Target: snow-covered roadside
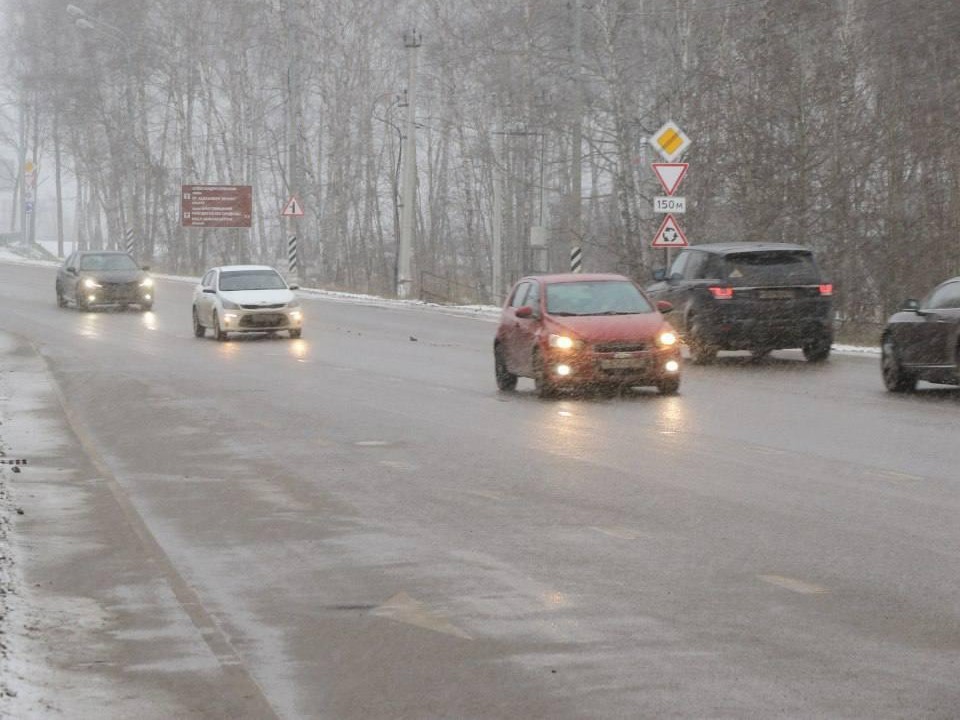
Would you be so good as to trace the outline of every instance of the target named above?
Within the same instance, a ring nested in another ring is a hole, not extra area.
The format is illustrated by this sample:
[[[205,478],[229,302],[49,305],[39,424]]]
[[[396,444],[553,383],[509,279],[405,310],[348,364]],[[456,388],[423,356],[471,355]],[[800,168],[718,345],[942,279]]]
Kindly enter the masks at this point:
[[[17,508],[12,487],[14,479],[22,472],[10,432],[13,411],[11,407],[15,386],[13,372],[8,362],[0,362],[0,717],[6,717],[5,712],[9,705],[21,692],[21,685],[14,680],[21,674],[13,670],[19,659],[15,650],[18,631],[14,627],[13,618],[19,615],[18,600],[22,583],[18,581],[18,566],[13,533],[13,518],[23,511]],[[0,342],[0,357],[7,356],[11,348],[4,342]]]
[[[4,706],[6,699],[15,696],[16,692],[9,682],[10,674],[5,670],[9,660],[10,647],[9,642],[9,624],[12,596],[15,591],[14,573],[14,558],[10,543],[10,519],[15,511],[8,487],[9,479],[8,474],[12,468],[4,464],[0,466],[0,709]],[[5,459],[7,454],[0,433],[0,459]],[[0,406],[0,423],[5,418],[2,406]],[[0,392],[3,392],[2,379],[0,379]]]

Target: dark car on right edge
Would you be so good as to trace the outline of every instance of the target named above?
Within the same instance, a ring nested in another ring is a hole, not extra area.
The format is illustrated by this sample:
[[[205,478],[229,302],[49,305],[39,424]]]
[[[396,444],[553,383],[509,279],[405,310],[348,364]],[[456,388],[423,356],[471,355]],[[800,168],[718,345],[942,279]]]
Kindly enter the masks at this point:
[[[946,384],[960,384],[960,276],[939,283],[921,302],[910,298],[904,302],[902,309],[888,319],[881,338],[882,355],[881,366],[884,385],[892,392],[909,392],[914,390],[918,380]]]
[[[682,334],[695,363],[709,363],[719,350],[750,350],[757,359],[776,349],[801,348],[806,359],[812,362],[825,361],[829,355],[833,339],[832,283],[826,280],[809,248],[789,243],[735,242],[700,245],[686,248],[676,257],[669,271],[659,270],[654,273],[655,282],[646,291],[654,300],[668,300],[675,307],[670,321]]]

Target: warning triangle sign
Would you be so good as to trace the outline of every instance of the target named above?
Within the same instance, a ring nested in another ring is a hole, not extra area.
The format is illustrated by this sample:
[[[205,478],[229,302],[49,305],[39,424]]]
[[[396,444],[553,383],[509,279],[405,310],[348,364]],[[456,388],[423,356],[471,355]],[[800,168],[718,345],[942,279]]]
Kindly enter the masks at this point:
[[[673,216],[668,214],[663,221],[651,245],[653,248],[687,247],[688,243],[685,236]]]
[[[291,196],[282,210],[282,216],[291,217],[299,217],[304,215],[304,211],[302,205],[296,196]]]
[[[652,163],[652,167],[667,195],[672,195],[683,179],[689,167],[689,163]]]

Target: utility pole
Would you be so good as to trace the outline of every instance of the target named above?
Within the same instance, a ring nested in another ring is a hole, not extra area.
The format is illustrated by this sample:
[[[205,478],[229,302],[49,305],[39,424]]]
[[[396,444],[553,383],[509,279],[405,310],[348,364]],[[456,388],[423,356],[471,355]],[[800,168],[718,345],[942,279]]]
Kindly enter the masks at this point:
[[[298,137],[301,125],[302,107],[299,46],[297,34],[300,20],[299,11],[299,0],[286,0],[287,18],[288,71],[287,134],[287,178],[288,194],[291,198],[301,193],[301,179],[298,146]],[[299,259],[303,254],[298,251],[298,236],[299,224],[296,216],[286,215],[287,253],[291,267],[292,281],[298,282],[302,274]]]
[[[504,138],[506,133],[503,129],[502,118],[500,124],[501,129],[496,134],[497,138],[493,168],[493,236],[492,259],[492,285],[491,292],[493,304],[497,305],[501,304],[503,247],[502,238],[502,221],[503,171],[501,164],[504,158]]]
[[[21,84],[20,93],[19,118],[19,160],[18,173],[20,192],[20,205],[19,209],[20,221],[21,246],[29,247],[28,218],[27,202],[30,202],[27,187],[28,182],[27,175],[27,123],[26,92]]]
[[[406,136],[402,194],[401,231],[397,260],[397,296],[401,299],[408,299],[412,292],[412,259],[416,188],[416,129],[415,124],[417,53],[422,41],[421,35],[415,28],[404,34],[404,42],[407,49],[408,69]]]
[[[574,117],[572,144],[572,151],[570,253],[570,272],[581,272],[582,249],[581,244],[582,232],[582,133],[583,99],[582,76],[582,33],[581,0],[573,0],[574,22]]]

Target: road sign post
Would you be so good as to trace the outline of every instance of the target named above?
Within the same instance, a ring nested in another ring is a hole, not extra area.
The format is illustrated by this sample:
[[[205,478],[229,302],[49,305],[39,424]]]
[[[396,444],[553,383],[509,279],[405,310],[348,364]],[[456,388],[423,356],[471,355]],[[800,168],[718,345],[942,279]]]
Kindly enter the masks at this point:
[[[690,146],[691,140],[675,122],[669,120],[649,138],[649,143],[666,162],[652,164],[652,168],[667,196],[654,198],[654,213],[668,213],[662,222],[651,244],[655,248],[664,248],[666,267],[670,266],[670,247],[686,247],[689,243],[673,215],[686,213],[686,199],[682,197],[675,197],[674,194],[685,176],[689,167],[688,163],[675,162]]]
[[[304,215],[304,209],[302,204],[295,195],[291,195],[285,204],[281,212],[281,216],[287,219],[288,233],[288,262],[289,274],[292,279],[298,281],[299,266],[298,259],[298,241],[294,226],[293,219]]]

